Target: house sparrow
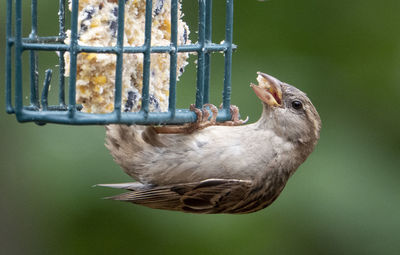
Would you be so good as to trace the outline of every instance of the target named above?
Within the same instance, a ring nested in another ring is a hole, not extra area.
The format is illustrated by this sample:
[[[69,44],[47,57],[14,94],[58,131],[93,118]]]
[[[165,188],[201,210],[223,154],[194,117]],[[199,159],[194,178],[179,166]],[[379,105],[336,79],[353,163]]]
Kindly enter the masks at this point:
[[[313,150],[319,138],[321,120],[315,108],[306,94],[294,87],[266,74],[258,72],[258,85],[251,84],[252,89],[262,102],[263,112],[260,119],[252,124],[236,126],[212,126],[189,133],[165,134],[152,127],[117,125],[107,126],[106,145],[115,160],[125,172],[139,182],[115,184],[99,184],[99,186],[125,189],[130,191],[110,198],[116,200],[126,201],[152,208],[197,213],[222,213],[239,214],[255,212],[268,206],[279,196],[289,178]]]

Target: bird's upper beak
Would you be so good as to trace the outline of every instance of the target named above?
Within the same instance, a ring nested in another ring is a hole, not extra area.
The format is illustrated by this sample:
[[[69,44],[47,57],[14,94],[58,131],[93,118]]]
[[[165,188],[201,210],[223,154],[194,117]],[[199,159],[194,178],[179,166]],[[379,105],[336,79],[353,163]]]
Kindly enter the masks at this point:
[[[282,95],[281,82],[277,79],[271,76],[264,73],[258,72],[257,73],[258,75],[257,80],[259,84],[258,86],[252,83],[250,86],[252,87],[255,93],[263,102],[272,107],[277,107],[282,105]]]

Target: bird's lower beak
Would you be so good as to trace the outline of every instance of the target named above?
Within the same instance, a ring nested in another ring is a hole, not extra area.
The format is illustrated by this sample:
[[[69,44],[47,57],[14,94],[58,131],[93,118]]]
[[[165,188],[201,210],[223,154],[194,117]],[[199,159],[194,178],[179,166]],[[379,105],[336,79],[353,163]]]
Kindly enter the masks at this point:
[[[281,83],[279,80],[269,75],[259,72],[257,72],[258,75],[257,80],[259,84],[258,86],[254,84],[249,85],[253,88],[253,89],[255,93],[263,102],[272,107],[277,107],[282,105],[282,92],[280,83]]]

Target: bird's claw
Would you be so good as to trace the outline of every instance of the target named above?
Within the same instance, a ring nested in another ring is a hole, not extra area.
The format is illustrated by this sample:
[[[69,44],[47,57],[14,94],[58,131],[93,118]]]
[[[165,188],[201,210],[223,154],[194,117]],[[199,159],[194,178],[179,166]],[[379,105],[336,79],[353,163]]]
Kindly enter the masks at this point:
[[[226,121],[221,123],[217,123],[217,125],[228,126],[235,126],[242,125],[248,122],[249,118],[248,115],[245,120],[242,120],[238,117],[240,116],[238,107],[234,105],[230,105],[231,120],[230,121]],[[222,104],[221,103],[220,108],[222,108]]]
[[[196,114],[197,118],[195,122],[186,124],[181,126],[167,126],[153,127],[156,133],[161,134],[173,134],[184,133],[189,134],[195,131],[203,129],[207,127],[215,125],[228,126],[236,126],[244,124],[248,121],[248,117],[244,120],[239,120],[239,107],[232,105],[230,106],[231,116],[232,116],[231,121],[227,121],[222,123],[217,123],[216,121],[218,113],[218,109],[215,105],[211,104],[204,104],[202,109],[196,108],[194,104],[190,105],[190,110]],[[210,119],[210,114],[206,107],[208,107],[212,114]]]
[[[183,132],[186,133],[191,133],[197,130],[200,130],[213,125],[216,125],[216,120],[218,112],[218,110],[214,105],[210,104],[204,104],[201,110],[197,108],[196,108],[194,104],[190,105],[190,110],[194,112],[197,116],[197,118],[196,122],[192,123],[185,124],[183,127]],[[209,108],[212,114],[211,118],[209,121],[210,114],[208,110],[205,108]]]

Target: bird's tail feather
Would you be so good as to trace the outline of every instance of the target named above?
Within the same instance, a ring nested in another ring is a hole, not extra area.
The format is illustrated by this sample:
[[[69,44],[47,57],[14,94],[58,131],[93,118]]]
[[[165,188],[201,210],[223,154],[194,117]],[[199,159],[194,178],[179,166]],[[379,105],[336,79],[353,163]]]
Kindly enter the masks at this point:
[[[131,190],[128,192],[124,193],[113,196],[108,197],[104,197],[104,199],[123,201],[129,202],[146,206],[151,208],[160,209],[177,210],[178,206],[180,203],[180,195],[177,193],[172,191],[169,186],[159,187],[153,187],[139,183],[140,182],[135,182],[131,183],[105,184],[98,184],[94,186],[114,188]]]
[[[113,188],[120,189],[132,190],[136,190],[144,187],[144,185],[142,183],[138,182],[131,182],[127,183],[123,183],[105,184],[97,184],[92,187],[98,187],[96,186],[103,187]]]

